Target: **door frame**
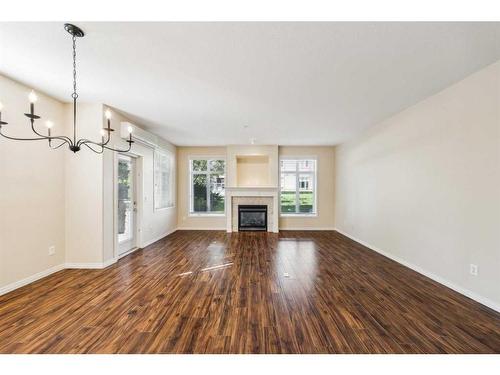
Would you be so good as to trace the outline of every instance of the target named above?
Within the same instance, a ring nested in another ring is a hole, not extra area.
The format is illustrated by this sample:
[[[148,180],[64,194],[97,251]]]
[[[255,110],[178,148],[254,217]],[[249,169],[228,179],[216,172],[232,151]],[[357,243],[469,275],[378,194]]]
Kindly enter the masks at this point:
[[[135,246],[131,249],[123,254],[119,254],[118,229],[118,164],[119,154],[114,152],[114,158],[113,199],[113,257],[117,260],[132,253],[140,248],[140,244],[142,243],[141,235],[141,231],[143,212],[143,158],[140,154],[130,153],[121,153],[124,155],[134,159],[135,167],[134,183],[136,203],[135,226]]]

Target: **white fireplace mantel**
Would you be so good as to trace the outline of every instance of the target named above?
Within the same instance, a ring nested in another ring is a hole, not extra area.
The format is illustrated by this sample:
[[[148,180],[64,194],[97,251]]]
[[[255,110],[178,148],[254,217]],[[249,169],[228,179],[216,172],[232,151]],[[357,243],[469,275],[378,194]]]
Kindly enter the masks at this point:
[[[226,195],[226,201],[230,204],[226,204],[227,232],[232,232],[232,217],[233,197],[271,197],[273,202],[272,223],[272,227],[268,230],[277,233],[279,232],[279,224],[278,222],[279,218],[278,211],[279,213],[278,198],[278,187],[269,186],[269,187],[262,186],[262,187],[225,187]]]

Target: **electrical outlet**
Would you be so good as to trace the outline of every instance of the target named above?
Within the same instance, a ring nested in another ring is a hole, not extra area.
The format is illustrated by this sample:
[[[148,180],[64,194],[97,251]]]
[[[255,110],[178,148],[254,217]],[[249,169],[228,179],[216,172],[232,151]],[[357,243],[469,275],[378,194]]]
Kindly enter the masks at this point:
[[[470,264],[470,274],[473,276],[477,276],[478,274],[478,266],[474,264]]]
[[[48,254],[50,255],[54,255],[56,251],[55,248],[55,246],[50,246],[48,250]]]

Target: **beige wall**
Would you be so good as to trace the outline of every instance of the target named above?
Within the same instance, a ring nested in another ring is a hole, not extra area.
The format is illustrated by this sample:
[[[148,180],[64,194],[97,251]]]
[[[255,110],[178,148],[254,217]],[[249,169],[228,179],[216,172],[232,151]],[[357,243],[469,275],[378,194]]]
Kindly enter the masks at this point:
[[[63,264],[65,260],[64,213],[65,192],[64,183],[64,154],[67,149],[51,150],[45,141],[18,142],[0,138],[0,294],[6,286]],[[0,100],[4,105],[2,120],[10,123],[3,128],[5,134],[23,137],[33,137],[27,118],[22,115],[30,109],[27,97],[30,89],[0,75]],[[64,123],[63,104],[38,92],[39,99],[35,106],[36,113],[44,116],[37,127],[46,135],[44,120],[50,119],[55,123],[54,132],[61,132]],[[56,246],[56,255],[48,256],[48,246]]]
[[[270,178],[269,157],[265,156],[246,156],[246,157],[237,157],[237,187],[244,187],[270,186],[271,176]]]
[[[335,148],[332,146],[279,146],[279,157],[292,156],[317,157],[317,216],[296,216],[280,217],[279,224],[280,230],[291,229],[321,229],[332,230],[334,227],[334,203],[335,169],[334,165],[335,155]]]
[[[318,160],[318,174],[317,178],[318,188],[318,215],[305,217],[280,217],[280,229],[334,229],[334,164],[335,148],[328,146],[309,146],[305,147],[279,146],[279,156],[315,156]],[[177,191],[178,211],[178,228],[183,229],[226,229],[225,216],[189,216],[189,156],[226,156],[226,147],[177,147],[177,153],[178,187]],[[232,150],[231,156],[243,155],[250,150],[255,153],[253,146],[242,147],[240,152],[237,146],[230,146]],[[271,180],[277,183],[277,175]],[[264,146],[266,151],[268,147],[277,147],[275,146]],[[273,163],[277,165],[277,156]],[[278,173],[275,167],[274,172]],[[268,150],[272,152],[274,148]]]
[[[65,213],[66,229],[66,262],[76,268],[86,266],[99,267],[103,261],[103,156],[95,153],[84,147],[81,151],[74,153],[62,149],[65,159],[66,178],[65,183],[66,207]],[[78,129],[77,138],[87,138],[93,140],[100,140],[100,131],[102,124],[102,105],[80,103],[78,107]],[[65,104],[65,118],[68,132],[72,131],[72,104]]]
[[[278,158],[278,145],[230,145],[226,147],[227,159],[227,186],[232,187],[238,186],[238,173],[237,166],[238,168],[237,158],[243,156],[252,156],[256,155],[268,157],[268,175],[269,177],[267,186],[277,187],[279,183],[278,175],[279,171],[278,166],[279,163]]]
[[[498,62],[385,121],[354,141],[338,147],[336,158],[336,226],[342,231],[382,251],[491,306],[500,308],[500,67]],[[470,262],[479,266],[479,276],[469,275]]]
[[[222,157],[226,157],[226,147],[177,147],[177,201],[178,209],[177,224],[180,229],[217,229],[226,230],[226,220],[225,216],[209,216],[189,215],[189,196],[190,192],[189,185],[190,178],[189,173],[189,159],[191,156],[208,157],[213,156]]]

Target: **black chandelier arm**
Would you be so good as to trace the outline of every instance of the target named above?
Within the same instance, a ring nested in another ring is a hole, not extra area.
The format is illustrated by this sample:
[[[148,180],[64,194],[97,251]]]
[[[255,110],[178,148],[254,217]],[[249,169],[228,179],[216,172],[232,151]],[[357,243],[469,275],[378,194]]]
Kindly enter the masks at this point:
[[[129,143],[128,149],[125,150],[117,149],[107,146],[103,145],[103,148],[116,152],[122,153],[126,153],[130,151],[132,146],[132,143],[134,143],[134,141],[125,141]]]
[[[80,144],[83,146],[86,146],[88,148],[92,151],[98,154],[102,154],[104,150],[104,149],[101,145],[100,147],[102,148],[99,150],[97,150],[90,146],[90,144],[94,144],[99,146],[99,144],[98,144],[94,142],[88,143],[85,142]]]
[[[134,143],[134,141],[128,140],[125,142],[129,143],[128,149],[119,149],[107,146],[105,146],[109,143],[109,139],[104,143],[97,143],[86,139],[82,139],[78,141],[77,146],[80,146],[85,145],[90,148],[89,145],[94,145],[102,148],[121,153],[125,153],[130,151],[132,146],[132,143]]]
[[[33,119],[30,119],[32,131],[38,136],[48,140],[55,140],[55,139],[67,142],[70,146],[73,144],[71,139],[69,137],[65,136],[46,136],[38,132],[35,128]]]
[[[60,144],[56,146],[53,146],[51,142],[51,139],[49,139],[49,147],[54,150],[59,148],[64,145],[67,144],[71,146],[68,141],[64,140],[62,140]]]
[[[32,141],[43,140],[47,140],[47,138],[46,137],[34,138],[23,138],[13,137],[6,135],[3,133],[2,132],[2,128],[0,125],[0,136],[1,136],[7,139],[21,141]]]
[[[99,146],[99,147],[107,145],[110,141],[110,136],[108,131],[107,139],[105,143],[101,142],[100,143],[96,142],[83,138],[77,141],[76,145],[79,147],[80,146],[86,143],[87,143]]]

